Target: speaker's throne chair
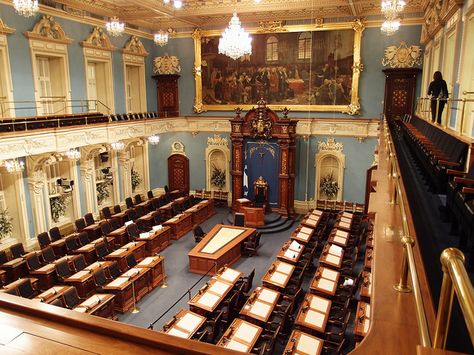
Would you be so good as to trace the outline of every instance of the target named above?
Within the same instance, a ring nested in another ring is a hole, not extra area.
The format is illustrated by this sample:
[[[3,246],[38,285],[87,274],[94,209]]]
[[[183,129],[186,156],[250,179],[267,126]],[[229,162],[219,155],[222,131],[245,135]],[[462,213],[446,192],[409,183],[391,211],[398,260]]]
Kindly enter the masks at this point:
[[[267,210],[268,202],[268,182],[261,177],[260,175],[258,179],[254,181],[253,186],[254,184],[254,206],[257,207],[263,207],[265,212],[266,208]]]

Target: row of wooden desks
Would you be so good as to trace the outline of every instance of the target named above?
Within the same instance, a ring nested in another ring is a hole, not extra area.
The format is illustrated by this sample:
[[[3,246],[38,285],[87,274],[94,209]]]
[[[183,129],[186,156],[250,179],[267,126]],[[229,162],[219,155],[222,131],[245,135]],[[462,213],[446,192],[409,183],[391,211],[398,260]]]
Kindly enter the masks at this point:
[[[347,247],[349,240],[349,236],[350,238],[349,232],[335,228],[334,227],[328,238],[328,243],[333,244],[335,244],[341,247]]]
[[[295,320],[295,325],[299,326],[310,333],[318,332],[320,333],[324,333],[329,316],[330,311],[332,303],[332,301],[317,295],[307,293],[305,298],[300,308]]]
[[[136,242],[131,242],[124,245],[118,249],[108,254],[105,259],[109,261],[117,261],[119,267],[122,272],[125,272],[128,268],[126,259],[128,255],[133,254],[137,262],[139,262],[145,258],[146,246],[146,242],[142,241],[134,241]]]
[[[314,232],[315,231],[311,228],[305,227],[303,226],[297,231],[291,234],[290,238],[299,242],[305,244],[309,243],[313,236]]]
[[[340,269],[343,260],[344,252],[341,247],[338,246],[333,244],[326,244],[323,248],[322,252],[321,253],[319,263],[333,268]]]
[[[247,320],[258,325],[262,325],[266,323],[270,317],[280,297],[280,292],[267,288],[259,286],[254,290],[241,310],[239,314],[243,317],[242,318]]]
[[[309,289],[310,293],[334,296],[337,290],[339,280],[340,276],[340,272],[331,269],[323,266],[319,266],[310,284]]]
[[[172,234],[172,238],[176,240],[180,238],[193,229],[192,215],[190,214],[181,213],[169,219],[162,224],[171,228]]]
[[[144,233],[140,233],[139,237],[135,240],[141,242],[146,242],[146,255],[150,256],[156,254],[164,249],[171,244],[172,233],[171,232],[171,228],[167,226],[154,226],[152,230]]]
[[[283,261],[295,264],[298,262],[305,248],[303,245],[298,242],[294,240],[290,240],[285,242],[283,246],[280,250],[277,255],[277,258]]]
[[[246,321],[239,318],[236,318],[228,328],[221,338],[217,344],[218,346],[242,352],[250,352],[257,341],[259,337],[263,330],[262,327],[258,326]]]
[[[171,321],[166,324],[161,332],[171,335],[187,339],[191,339],[196,332],[206,321],[206,317],[200,315],[188,310],[182,309],[174,316]]]
[[[292,331],[289,340],[282,354],[288,355],[292,354],[297,355],[320,355],[323,348],[324,341],[321,339],[309,334],[303,332],[296,329]]]
[[[371,318],[370,312],[371,310],[370,304],[363,301],[358,301],[357,308],[354,329],[355,341],[361,341],[363,337],[365,337],[368,332],[370,326]]]
[[[242,275],[242,273],[236,270],[226,267],[221,273],[214,276],[194,295],[188,303],[191,311],[203,315],[214,312],[219,305],[225,298],[226,296],[233,287],[237,281]]]

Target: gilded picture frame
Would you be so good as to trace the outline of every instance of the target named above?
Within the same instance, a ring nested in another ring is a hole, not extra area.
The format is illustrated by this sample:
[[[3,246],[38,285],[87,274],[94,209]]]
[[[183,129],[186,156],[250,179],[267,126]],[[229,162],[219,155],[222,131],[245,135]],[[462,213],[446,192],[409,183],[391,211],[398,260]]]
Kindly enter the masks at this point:
[[[359,19],[352,22],[282,26],[261,24],[259,28],[245,28],[252,36],[252,55],[235,60],[218,53],[217,46],[222,30],[205,30],[195,29],[192,34],[194,42],[195,60],[194,64],[195,90],[194,112],[199,113],[210,111],[232,111],[239,107],[245,111],[254,107],[259,99],[263,98],[271,109],[280,110],[285,107],[294,111],[339,112],[355,115],[361,111],[358,92],[360,75],[363,69],[360,52],[362,33],[365,27]]]

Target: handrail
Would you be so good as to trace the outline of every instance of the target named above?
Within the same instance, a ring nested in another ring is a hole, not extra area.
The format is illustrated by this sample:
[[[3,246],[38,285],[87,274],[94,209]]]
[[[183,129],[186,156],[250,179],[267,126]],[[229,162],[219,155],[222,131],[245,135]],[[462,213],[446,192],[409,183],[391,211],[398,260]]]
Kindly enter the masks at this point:
[[[453,286],[457,296],[472,343],[474,344],[474,289],[464,266],[464,254],[459,250],[455,248],[447,248],[442,253],[440,258],[443,271],[443,280],[441,290],[441,294],[436,321],[434,343],[433,347],[444,349],[446,345],[446,342],[449,326],[453,301]]]
[[[391,177],[394,182],[393,189],[394,187],[393,201],[395,204],[398,200],[402,222],[402,227],[404,236],[401,240],[404,248],[402,264],[402,271],[399,283],[394,285],[394,289],[400,292],[411,292],[407,284],[408,272],[410,275],[415,300],[416,312],[421,342],[424,347],[431,347],[431,340],[420,286],[417,271],[413,250],[414,240],[410,235],[405,204],[400,183],[400,179],[401,175],[397,157],[386,120],[384,126],[386,133],[387,149],[389,154],[387,155],[390,166],[390,171],[389,178]]]

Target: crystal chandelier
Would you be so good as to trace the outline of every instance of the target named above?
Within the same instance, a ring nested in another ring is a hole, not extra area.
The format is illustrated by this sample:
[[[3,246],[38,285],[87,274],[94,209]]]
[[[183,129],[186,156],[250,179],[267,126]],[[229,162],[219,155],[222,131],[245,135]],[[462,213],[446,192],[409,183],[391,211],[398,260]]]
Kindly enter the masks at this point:
[[[160,140],[160,136],[158,135],[152,135],[148,137],[148,142],[152,145],[156,145],[158,144]]]
[[[388,36],[392,35],[398,30],[400,26],[400,21],[398,19],[394,19],[394,20],[385,20],[381,27],[381,31]]]
[[[154,34],[154,41],[156,45],[162,46],[166,45],[168,42],[169,37],[168,32],[160,30],[158,33]]]
[[[72,148],[67,151],[63,153],[68,159],[73,160],[77,160],[81,158],[81,153],[79,149],[75,148]]]
[[[182,1],[180,0],[175,0],[173,1],[173,5],[176,9],[180,9],[182,6]],[[164,0],[165,5],[170,3],[170,0]]]
[[[402,12],[405,5],[406,5],[405,1],[401,0],[382,0],[381,6],[381,10],[385,17],[389,20],[393,20]]]
[[[7,172],[11,173],[16,172],[20,172],[24,170],[25,166],[24,162],[20,160],[20,161],[16,159],[9,159],[11,160],[6,160],[3,162],[3,166],[6,168]]]
[[[223,33],[219,41],[218,50],[220,54],[223,54],[228,56],[235,60],[245,55],[250,55],[252,51],[251,43],[252,39],[246,31],[241,27],[241,23],[236,13],[234,12],[228,26]]]
[[[114,16],[110,21],[106,23],[106,29],[109,34],[114,37],[116,37],[121,36],[121,35],[124,31],[125,26],[124,23],[119,22],[118,18]]]
[[[13,5],[16,12],[20,15],[27,17],[33,16],[39,10],[38,1],[39,0],[13,0]]]
[[[119,142],[112,142],[111,145],[112,149],[116,151],[120,151],[124,149],[125,147],[125,143],[121,141],[117,141]]]

